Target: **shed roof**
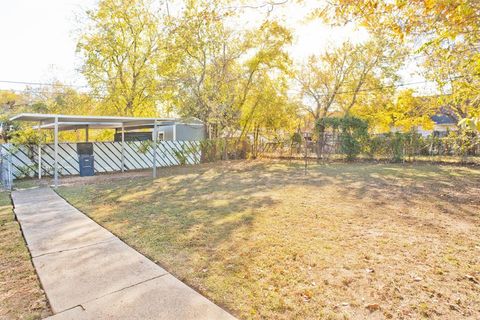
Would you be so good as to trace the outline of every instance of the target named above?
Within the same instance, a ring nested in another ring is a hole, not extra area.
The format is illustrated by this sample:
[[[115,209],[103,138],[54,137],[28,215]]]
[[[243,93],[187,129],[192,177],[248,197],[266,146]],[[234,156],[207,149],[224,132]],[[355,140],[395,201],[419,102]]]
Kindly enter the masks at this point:
[[[159,126],[173,125],[179,123],[186,123],[194,125],[204,125],[200,120],[196,119],[185,120],[177,118],[154,118],[132,117],[106,116],[90,116],[72,115],[48,114],[22,113],[10,118],[11,121],[19,121],[36,122],[40,124],[34,127],[37,129],[53,129],[55,126],[55,121],[58,121],[58,126],[59,130],[73,130],[81,128],[102,129],[116,129],[124,127],[127,130],[153,128],[155,123]]]

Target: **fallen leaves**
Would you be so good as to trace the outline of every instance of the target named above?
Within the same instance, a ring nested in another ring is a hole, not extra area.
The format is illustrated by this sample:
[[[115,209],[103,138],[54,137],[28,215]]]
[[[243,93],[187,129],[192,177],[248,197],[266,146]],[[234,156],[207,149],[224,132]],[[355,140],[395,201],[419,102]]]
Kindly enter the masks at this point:
[[[466,277],[465,278],[472,282],[476,284],[479,284],[479,280],[474,277],[474,276],[468,274],[464,276]]]
[[[185,173],[173,170],[153,186],[138,180],[123,188],[114,188],[116,196],[123,196],[124,190],[157,190],[158,185],[169,185],[168,189],[156,192],[148,209],[139,198],[128,205],[111,202],[111,215],[105,215],[105,206],[93,206],[102,193],[107,198],[115,198],[101,184],[88,192],[83,191],[85,211],[101,222],[110,219],[115,223],[116,233],[139,246],[211,299],[236,311],[239,318],[258,319],[317,319],[319,314],[345,315],[350,318],[419,319],[426,316],[447,319],[467,318],[480,319],[478,290],[480,279],[475,263],[480,252],[478,207],[470,205],[465,199],[478,200],[479,169],[467,177],[463,167],[414,166],[407,168],[400,166],[345,164],[311,170],[307,184],[303,180],[298,185],[294,170],[286,171],[278,170],[264,182],[257,182],[255,178],[274,172],[270,164],[237,169],[240,163],[217,169],[217,164],[208,165],[210,175],[193,181],[186,176],[180,180],[168,180]],[[445,183],[455,183],[455,189],[467,190],[452,198],[440,198],[441,194],[452,188]],[[230,206],[212,207],[208,202],[217,199],[230,201]],[[134,224],[142,224],[147,233],[139,234]],[[186,190],[187,194],[175,194],[170,190]],[[252,213],[252,224],[242,219]],[[197,167],[182,168],[196,174]],[[160,218],[152,223],[151,213]],[[356,185],[346,184],[345,176]],[[453,179],[448,173],[455,173],[457,178]],[[260,204],[269,209],[257,209]],[[145,208],[140,213],[134,207]],[[193,230],[195,237],[187,237]],[[122,218],[130,223],[121,224]]]
[[[373,312],[380,310],[380,305],[376,303],[373,303],[365,305],[365,307],[368,311]]]

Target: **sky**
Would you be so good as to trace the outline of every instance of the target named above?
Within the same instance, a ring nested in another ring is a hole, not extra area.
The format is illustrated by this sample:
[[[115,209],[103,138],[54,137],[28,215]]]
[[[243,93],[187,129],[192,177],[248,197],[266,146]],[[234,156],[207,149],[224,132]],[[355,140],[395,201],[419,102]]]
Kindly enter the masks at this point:
[[[2,44],[0,51],[0,80],[34,82],[49,82],[55,78],[70,84],[85,84],[82,78],[77,71],[81,63],[75,53],[76,42],[74,35],[75,28],[78,26],[76,22],[76,15],[83,10],[94,5],[95,0],[3,0],[0,5],[0,37]],[[0,88],[22,89],[23,85],[15,85],[0,82]]]
[[[77,18],[86,10],[94,8],[97,0],[3,0],[0,6],[0,38],[2,42],[0,49],[0,89],[11,89],[20,90],[24,89],[26,85],[7,83],[1,81],[34,82],[51,82],[57,79],[65,84],[83,86],[87,84],[78,70],[81,65],[80,57],[75,53],[76,41],[76,30],[82,27]],[[313,54],[318,54],[322,52],[328,47],[340,44],[346,40],[362,41],[368,38],[367,34],[351,25],[343,27],[332,28],[323,24],[319,21],[306,21],[305,17],[311,9],[310,5],[301,6],[291,0],[291,4],[275,7],[272,14],[283,22],[295,32],[295,42],[289,51],[294,60],[300,61]],[[405,81],[417,81],[422,78],[411,75],[413,67],[409,67],[401,72]],[[244,9],[246,17],[253,21],[258,20],[260,10]],[[262,4],[262,0],[251,1],[253,5]]]

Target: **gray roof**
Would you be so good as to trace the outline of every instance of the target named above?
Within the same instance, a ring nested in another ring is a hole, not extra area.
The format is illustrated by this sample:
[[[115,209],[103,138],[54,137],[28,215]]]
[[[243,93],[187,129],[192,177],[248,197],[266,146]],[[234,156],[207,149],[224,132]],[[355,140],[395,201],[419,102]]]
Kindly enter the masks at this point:
[[[451,116],[447,114],[436,114],[438,115],[431,116],[431,120],[436,124],[457,124],[458,121],[452,116]]]

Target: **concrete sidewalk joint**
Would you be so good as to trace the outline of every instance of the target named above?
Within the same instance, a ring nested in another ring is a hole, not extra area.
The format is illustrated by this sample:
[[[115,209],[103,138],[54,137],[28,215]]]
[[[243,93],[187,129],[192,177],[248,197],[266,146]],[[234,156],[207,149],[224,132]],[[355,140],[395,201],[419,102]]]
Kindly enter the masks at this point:
[[[41,257],[47,255],[69,251],[81,249],[88,247],[94,246],[100,244],[116,240],[119,238],[113,237],[111,239],[100,241],[96,243],[90,244],[85,245],[67,249],[65,249],[57,251],[47,252],[33,256],[32,254],[32,258],[36,258]]]
[[[16,216],[20,224],[32,257],[33,263],[54,313],[49,319],[56,320],[101,319],[236,319],[228,313],[174,277],[165,270],[129,246],[68,203],[49,188],[38,188],[12,192]]]

